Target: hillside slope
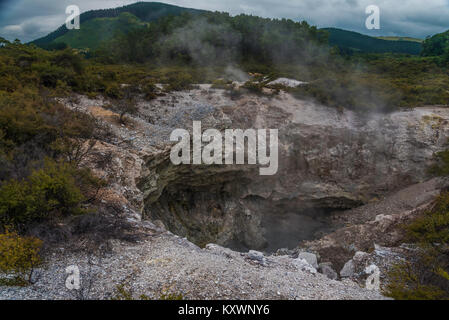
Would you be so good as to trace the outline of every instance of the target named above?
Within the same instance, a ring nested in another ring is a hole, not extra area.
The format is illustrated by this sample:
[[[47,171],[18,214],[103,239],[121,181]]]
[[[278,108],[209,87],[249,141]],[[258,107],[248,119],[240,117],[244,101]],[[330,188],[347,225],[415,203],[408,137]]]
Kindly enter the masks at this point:
[[[447,56],[449,52],[449,29],[448,31],[441,33],[435,35],[431,37],[426,39],[423,43],[423,48],[422,55],[425,56],[441,56],[445,55]]]
[[[339,47],[342,52],[351,54],[352,53],[400,53],[418,55],[421,50],[421,43],[414,41],[405,41],[399,40],[397,41],[385,40],[372,37],[355,32],[334,28],[325,28],[324,30],[329,31],[329,41],[330,45]]]
[[[95,18],[84,23],[82,28],[78,30],[71,30],[52,41],[55,43],[64,43],[73,48],[81,49],[83,48],[96,49],[101,42],[109,40],[118,33],[126,33],[132,30],[145,27],[147,23],[140,21],[137,17],[125,11],[115,18]]]
[[[69,30],[63,25],[53,32],[44,37],[34,40],[32,43],[43,48],[53,48],[56,44],[60,44],[64,43],[74,48],[84,48],[97,49],[100,42],[110,39],[119,32],[126,33],[134,29],[139,26],[144,26],[146,22],[151,22],[163,17],[171,15],[176,16],[185,13],[197,14],[206,12],[208,11],[187,8],[156,2],[141,2],[117,8],[96,10],[91,10],[80,15],[81,30]],[[329,34],[329,44],[332,46],[338,46],[342,52],[350,54],[357,53],[400,53],[418,55],[421,50],[421,44],[415,40],[412,41],[405,38],[398,38],[398,40],[376,38],[358,33],[335,28],[324,28]],[[125,12],[134,16],[138,19],[120,19],[120,16]]]
[[[115,23],[109,20],[110,19],[119,17],[121,13],[128,12],[135,16],[143,22],[151,22],[168,15],[179,15],[186,12],[193,14],[203,12],[202,10],[191,9],[157,2],[141,2],[117,8],[93,10],[82,13],[80,16],[81,29],[79,30],[68,30],[65,25],[60,26],[58,29],[44,37],[35,40],[31,42],[36,45],[44,48],[55,42],[62,42],[63,40],[67,40],[76,44],[76,47],[90,47],[86,44],[92,43],[93,35],[87,37],[85,44],[80,36],[86,33],[81,33],[79,35],[72,34],[86,28],[88,31],[96,29],[92,27],[96,27],[102,30],[108,30],[111,24]],[[88,22],[95,19],[97,19],[93,26],[92,23],[86,24]],[[98,20],[98,18],[110,18],[101,20]],[[73,33],[65,37],[63,37],[69,33]],[[99,35],[99,32],[94,33]]]

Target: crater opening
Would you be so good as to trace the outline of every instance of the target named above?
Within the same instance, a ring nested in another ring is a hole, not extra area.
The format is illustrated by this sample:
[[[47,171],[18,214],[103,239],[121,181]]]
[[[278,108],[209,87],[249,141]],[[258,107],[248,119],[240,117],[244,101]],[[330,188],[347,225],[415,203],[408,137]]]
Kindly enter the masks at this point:
[[[272,253],[280,249],[294,249],[304,240],[312,240],[317,239],[338,229],[342,225],[334,217],[334,213],[339,213],[343,209],[336,207],[298,204],[294,201],[285,201],[273,204],[272,201],[253,196],[242,199],[219,188],[207,187],[209,188],[181,189],[166,189],[156,202],[145,207],[146,217],[154,221],[159,220],[173,233],[186,238],[201,247],[209,243],[218,244],[236,251],[245,252],[252,249]]]
[[[264,214],[262,220],[262,226],[267,245],[264,249],[265,252],[271,253],[283,248],[289,249],[293,249],[297,247],[302,240],[312,240],[317,239],[336,230],[339,227],[332,217],[335,212],[335,208],[308,208],[298,212],[290,211],[274,214]]]

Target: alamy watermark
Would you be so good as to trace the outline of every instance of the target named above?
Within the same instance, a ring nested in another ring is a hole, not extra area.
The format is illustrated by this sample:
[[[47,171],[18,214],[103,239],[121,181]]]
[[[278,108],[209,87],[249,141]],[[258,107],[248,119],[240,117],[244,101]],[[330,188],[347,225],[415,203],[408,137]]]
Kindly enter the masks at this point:
[[[376,265],[372,264],[371,265],[365,268],[365,273],[369,275],[366,280],[365,285],[366,289],[371,290],[380,290],[380,272],[379,268]]]
[[[370,5],[366,7],[365,12],[365,13],[369,15],[366,19],[365,24],[366,28],[369,30],[377,29],[378,31],[380,28],[380,8],[376,5]]]
[[[222,133],[216,129],[208,129],[202,132],[201,127],[201,121],[193,121],[193,134],[192,153],[191,150],[191,140],[189,131],[182,129],[177,129],[172,132],[170,136],[170,141],[179,141],[171,150],[170,157],[172,163],[176,165],[184,164],[229,165],[236,164],[240,165],[245,164],[245,150],[246,154],[247,164],[265,166],[259,168],[259,175],[273,175],[277,173],[278,167],[278,129],[226,129],[224,132],[224,144]],[[267,131],[269,131],[269,154],[267,154]],[[245,148],[245,140],[247,147]]]
[[[68,277],[66,278],[65,285],[68,290],[79,290],[80,288],[80,271],[77,265],[70,265],[72,266],[68,266],[65,270],[66,274],[68,274]]]
[[[80,10],[78,6],[76,5],[70,5],[66,7],[66,14],[69,15],[66,19],[65,23],[68,30],[76,29],[80,29]]]

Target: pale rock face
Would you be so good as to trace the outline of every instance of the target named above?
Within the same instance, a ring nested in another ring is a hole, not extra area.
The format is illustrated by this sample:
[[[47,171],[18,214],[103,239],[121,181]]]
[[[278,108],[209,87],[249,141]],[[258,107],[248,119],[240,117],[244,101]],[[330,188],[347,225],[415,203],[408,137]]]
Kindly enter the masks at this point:
[[[307,208],[351,208],[401,188],[426,179],[426,168],[431,164],[434,153],[445,149],[449,133],[449,109],[439,108],[423,108],[386,114],[368,114],[362,115],[349,111],[341,113],[334,109],[295,99],[287,93],[281,93],[278,97],[270,98],[248,95],[236,100],[231,100],[219,90],[213,90],[204,85],[200,90],[172,94],[173,104],[169,107],[159,98],[146,109],[146,105],[142,104],[142,113],[153,114],[147,109],[163,111],[165,117],[157,124],[165,128],[177,120],[176,127],[191,129],[193,119],[202,120],[203,130],[207,128],[274,128],[279,130],[279,170],[275,176],[262,176],[258,175],[258,166],[235,165],[231,166],[172,166],[168,158],[168,151],[146,157],[146,168],[138,184],[145,196],[145,215],[148,219],[163,219],[169,229],[196,242],[213,242],[239,249],[234,243],[242,244],[242,250],[251,248],[259,250],[267,248],[276,238],[266,226],[268,221],[273,221],[287,212],[300,213]],[[311,235],[305,235],[302,239],[311,239]],[[189,114],[182,110],[188,105]]]
[[[249,249],[263,250],[270,241],[281,235],[270,233],[270,229],[281,225],[286,212],[300,213],[307,209],[312,209],[308,216],[304,215],[304,225],[318,208],[351,208],[428,178],[425,170],[432,161],[433,153],[447,149],[449,108],[423,108],[392,113],[362,115],[347,111],[342,112],[308,102],[297,100],[285,92],[274,98],[246,95],[236,101],[229,98],[220,90],[213,90],[207,85],[201,85],[199,90],[173,93],[150,102],[139,102],[139,114],[132,118],[132,128],[111,125],[115,141],[96,145],[96,150],[101,153],[112,152],[115,156],[109,168],[98,173],[110,173],[114,185],[112,197],[119,195],[117,202],[125,205],[133,214],[141,213],[144,220],[134,219],[137,223],[160,220],[160,233],[165,228],[182,237],[175,237],[167,231],[167,238],[159,238],[161,252],[166,252],[168,238],[176,244],[176,252],[182,250],[191,255],[195,270],[200,251],[209,259],[220,259],[220,269],[230,261],[240,261],[235,270],[242,270],[240,263],[259,269],[277,268],[276,260],[288,259],[281,271],[293,269],[293,277],[304,276],[298,269],[317,279],[336,278],[336,274],[329,265],[317,265],[311,258],[269,257],[270,263],[265,265],[267,259],[262,252],[251,251],[245,256],[223,247],[238,243],[246,253]],[[223,129],[270,128],[279,129],[279,172],[273,176],[259,176],[257,166],[241,165],[221,166],[191,165],[175,166],[169,160],[171,144],[168,138],[172,130],[179,128],[191,130],[192,120],[202,120],[203,130],[210,128]],[[394,208],[388,203],[365,224],[353,224],[310,246],[310,251],[319,253],[321,260],[329,252],[334,252],[344,259],[340,264],[329,258],[337,270],[344,266],[340,273],[342,277],[353,277],[355,273],[366,274],[366,267],[378,265],[382,276],[390,260],[399,259],[402,254],[378,245],[368,258],[362,251],[367,251],[374,241],[383,246],[396,243],[401,236],[393,227],[419,212],[411,211],[392,214]],[[406,197],[404,202],[418,206],[427,201],[436,194],[439,188],[436,182],[422,184],[426,189],[411,200]],[[90,100],[84,97],[76,107],[84,111],[100,113],[104,101]],[[207,245],[204,251],[193,245],[190,240],[202,247],[211,242],[219,245]],[[114,251],[120,251],[121,245],[112,245]],[[184,265],[186,256],[182,255],[179,264]],[[210,260],[207,265],[202,262],[199,266],[209,268]],[[298,233],[307,231],[302,229],[294,229]],[[363,216],[361,212],[354,211],[355,215]],[[317,274],[317,266],[324,275]],[[156,254],[152,262],[159,261]],[[263,268],[253,261],[264,264]],[[289,231],[287,222],[284,227]]]
[[[141,101],[138,105],[139,113],[133,120],[133,128],[113,127],[114,135],[127,142],[129,154],[138,157],[140,171],[133,183],[141,192],[139,208],[144,219],[161,220],[167,229],[202,246],[211,242],[243,251],[250,249],[265,250],[282,234],[296,233],[300,239],[309,240],[315,237],[313,232],[307,233],[310,218],[302,212],[324,209],[344,209],[351,208],[428,178],[425,170],[432,162],[434,153],[446,149],[449,136],[449,108],[422,108],[385,114],[358,114],[347,110],[340,112],[335,109],[296,99],[284,92],[272,98],[249,95],[233,100],[223,90],[211,89],[209,85],[200,85],[199,89],[172,93],[149,102]],[[279,129],[279,170],[274,176],[260,176],[258,165],[173,165],[170,161],[170,133],[177,128],[191,130],[193,120],[202,122],[202,129],[275,129]],[[281,231],[272,232],[272,226],[282,226],[276,222],[286,218],[291,212],[304,220],[294,226],[286,222]],[[83,98],[77,108],[99,108],[104,102]],[[277,248],[286,247],[281,242]],[[390,222],[383,218],[385,226]],[[296,231],[302,225],[303,229]]]

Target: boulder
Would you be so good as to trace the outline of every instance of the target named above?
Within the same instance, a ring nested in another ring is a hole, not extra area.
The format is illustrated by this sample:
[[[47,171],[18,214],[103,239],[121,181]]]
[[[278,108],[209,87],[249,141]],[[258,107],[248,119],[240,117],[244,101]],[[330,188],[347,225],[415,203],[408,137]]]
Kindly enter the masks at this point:
[[[298,254],[298,258],[300,258],[306,260],[313,268],[318,269],[318,266],[317,257],[315,254],[307,252],[301,252]]]
[[[329,279],[336,280],[338,279],[338,275],[336,271],[333,269],[332,264],[333,263],[327,262],[325,263],[320,263],[318,269],[319,272],[327,276]]]
[[[297,268],[302,271],[304,271],[314,274],[318,273],[317,272],[317,270],[304,259],[302,258],[298,258],[293,260],[293,265]]]
[[[354,275],[355,269],[354,263],[352,259],[347,262],[346,262],[344,266],[340,272],[340,276],[343,278],[346,278],[351,277]]]
[[[355,262],[362,262],[369,258],[370,255],[368,253],[360,251],[357,251],[353,257],[352,260]]]
[[[266,259],[263,253],[258,251],[252,250],[250,250],[247,254],[247,256],[248,258],[261,264],[265,264],[266,263]]]

